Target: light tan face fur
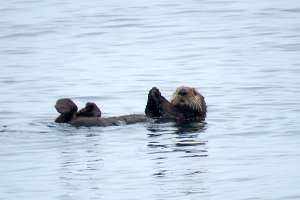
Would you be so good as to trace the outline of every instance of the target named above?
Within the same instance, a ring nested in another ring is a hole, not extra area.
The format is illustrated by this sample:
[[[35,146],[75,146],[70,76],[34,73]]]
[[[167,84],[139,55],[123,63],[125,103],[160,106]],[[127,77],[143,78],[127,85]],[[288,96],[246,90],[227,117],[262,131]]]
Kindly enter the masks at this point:
[[[176,106],[187,106],[197,111],[206,112],[206,105],[204,99],[204,97],[194,88],[183,86],[182,87],[178,87],[176,90],[173,94],[170,100],[171,103]]]

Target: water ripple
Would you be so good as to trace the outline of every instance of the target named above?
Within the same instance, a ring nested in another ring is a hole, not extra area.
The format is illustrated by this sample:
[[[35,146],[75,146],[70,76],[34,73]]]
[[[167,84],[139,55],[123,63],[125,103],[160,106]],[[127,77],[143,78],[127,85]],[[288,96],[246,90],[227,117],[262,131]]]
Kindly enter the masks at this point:
[[[139,2],[130,0],[122,1],[28,1],[12,0],[1,2],[0,15],[1,32],[0,37],[0,87],[0,151],[1,169],[0,191],[2,199],[58,199],[63,200],[84,198],[89,199],[172,199],[176,200],[195,199],[231,199],[236,196],[242,199],[299,199],[299,152],[299,87],[300,81],[299,6],[293,1],[251,1],[219,0],[162,2],[156,0]],[[182,85],[196,87],[205,97],[208,107],[206,123],[192,123],[177,125],[172,123],[160,124],[142,123],[129,126],[78,128],[65,124],[55,124],[54,120],[58,114],[53,106],[58,98],[70,97],[81,108],[89,101],[95,102],[102,108],[104,117],[134,113],[143,113],[149,89],[156,85],[168,100],[177,86]]]
[[[15,33],[6,35],[2,35],[2,37],[0,34],[0,39],[11,39],[9,38],[15,39],[19,39],[19,38],[21,39],[25,37],[35,37],[45,35],[54,34],[57,32],[53,31],[41,31],[37,32],[31,32]]]

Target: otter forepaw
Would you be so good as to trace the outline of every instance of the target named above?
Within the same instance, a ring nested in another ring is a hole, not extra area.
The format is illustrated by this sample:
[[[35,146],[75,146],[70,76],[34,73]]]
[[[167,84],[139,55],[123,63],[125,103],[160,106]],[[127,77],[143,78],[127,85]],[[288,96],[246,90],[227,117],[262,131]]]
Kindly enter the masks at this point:
[[[154,87],[149,91],[148,96],[147,104],[146,106],[145,113],[148,117],[152,117],[152,118],[156,117],[160,117],[161,116],[159,108],[161,94],[158,88]]]
[[[161,94],[158,88],[154,87],[149,91],[148,99],[151,98],[157,103],[159,102],[161,95]]]

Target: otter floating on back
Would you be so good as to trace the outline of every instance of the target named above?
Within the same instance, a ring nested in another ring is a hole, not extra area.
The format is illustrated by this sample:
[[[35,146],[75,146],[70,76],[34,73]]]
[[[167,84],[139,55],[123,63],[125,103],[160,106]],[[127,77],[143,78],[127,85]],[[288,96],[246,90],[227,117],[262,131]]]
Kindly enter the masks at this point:
[[[154,87],[149,91],[147,103],[145,111],[146,115],[138,114],[133,114],[114,117],[109,117],[105,118],[101,117],[101,111],[95,103],[88,102],[85,107],[79,111],[75,103],[71,99],[67,98],[57,100],[55,107],[60,114],[60,116],[54,121],[58,123],[68,123],[75,126],[107,126],[131,124],[142,122],[155,122],[159,123],[166,122],[170,122],[181,123],[187,121],[201,121],[205,120],[207,107],[203,96],[194,88],[183,86],[176,89],[172,96],[170,102],[162,96],[158,88]]]

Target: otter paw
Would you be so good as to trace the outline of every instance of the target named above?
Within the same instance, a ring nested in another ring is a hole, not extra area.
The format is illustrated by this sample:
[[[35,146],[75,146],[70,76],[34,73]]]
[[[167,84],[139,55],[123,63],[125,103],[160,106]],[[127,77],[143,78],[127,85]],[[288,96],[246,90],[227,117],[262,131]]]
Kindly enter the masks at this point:
[[[161,94],[158,88],[154,87],[149,91],[148,99],[150,99],[150,98],[156,102],[157,104],[159,102],[161,95]]]
[[[154,87],[149,91],[148,96],[148,98],[146,107],[145,112],[146,116],[154,118],[155,117],[159,117],[161,116],[160,112],[159,107],[161,96],[161,94],[158,88]]]

